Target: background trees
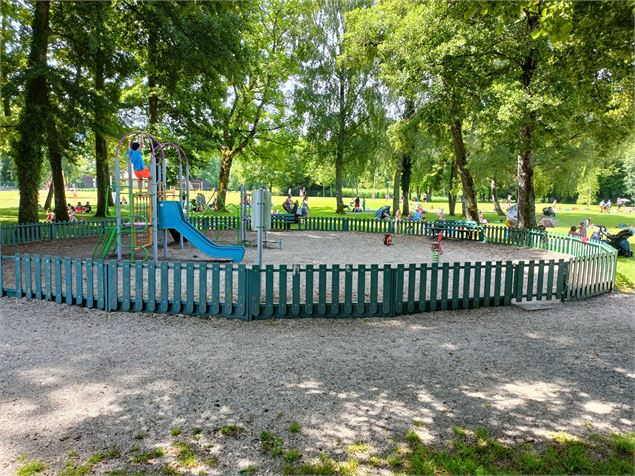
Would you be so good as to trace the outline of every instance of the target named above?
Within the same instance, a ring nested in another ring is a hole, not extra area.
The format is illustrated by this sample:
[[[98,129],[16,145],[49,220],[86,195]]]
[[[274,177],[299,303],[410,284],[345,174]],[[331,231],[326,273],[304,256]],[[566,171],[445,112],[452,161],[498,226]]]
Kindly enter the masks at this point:
[[[297,79],[299,83],[295,93],[295,111],[302,120],[301,126],[306,130],[308,139],[314,146],[321,161],[335,163],[336,213],[344,213],[344,204],[342,196],[342,186],[346,169],[362,170],[377,148],[377,142],[381,140],[381,129],[377,129],[383,119],[382,101],[379,83],[372,70],[353,63],[344,61],[340,58],[344,53],[344,38],[347,28],[345,12],[353,7],[357,2],[326,1],[318,3],[308,2],[301,16],[298,53],[300,69]]]
[[[463,2],[402,0],[329,2],[265,0],[258,2],[139,2],[112,0],[104,2],[2,2],[1,46],[2,136],[0,140],[0,181],[17,178],[20,188],[20,222],[35,221],[38,214],[38,191],[50,175],[58,219],[65,219],[64,173],[80,169],[96,176],[98,192],[97,216],[105,214],[114,144],[126,129],[143,128],[186,145],[197,175],[218,185],[217,208],[223,208],[227,189],[240,182],[282,189],[306,187],[323,194],[334,186],[337,212],[344,212],[344,186],[393,190],[396,207],[402,194],[447,193],[452,214],[459,196],[467,217],[478,218],[477,195],[518,197],[520,226],[535,226],[535,199],[553,195],[586,202],[635,193],[632,177],[633,58],[632,13],[628,3],[525,0],[514,2]],[[408,213],[408,200],[402,201],[403,213]]]

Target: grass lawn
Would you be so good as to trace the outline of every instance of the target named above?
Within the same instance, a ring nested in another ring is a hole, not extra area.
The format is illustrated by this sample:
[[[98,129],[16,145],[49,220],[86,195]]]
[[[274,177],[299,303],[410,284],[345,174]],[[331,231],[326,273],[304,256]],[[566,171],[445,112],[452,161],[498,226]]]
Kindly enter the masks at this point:
[[[358,444],[349,446],[349,459],[339,461],[323,453],[318,460],[284,464],[283,474],[311,475],[324,474],[337,474],[348,476],[366,473],[362,469],[373,468],[396,474],[438,475],[491,474],[509,475],[518,474],[599,474],[606,475],[633,474],[633,434],[590,435],[586,438],[578,438],[563,434],[554,434],[553,439],[542,445],[534,445],[533,440],[513,445],[507,445],[492,437],[487,429],[481,428],[472,431],[454,427],[455,437],[441,447],[426,446],[415,431],[410,431],[402,438],[392,437],[396,444],[390,453],[383,455],[370,455],[368,445]]]
[[[618,225],[635,226],[635,213],[599,213],[598,206],[589,208],[579,205],[558,204],[557,217],[558,225],[554,230],[566,234],[572,225],[577,225],[587,217],[591,217],[594,224],[606,226],[609,231],[614,232],[619,230]],[[17,223],[19,196],[17,191],[0,191],[0,223]],[[616,285],[622,291],[635,291],[635,258],[628,259],[620,257],[618,261]],[[309,202],[311,216],[335,216],[335,198],[329,197],[311,197]],[[94,207],[96,203],[96,190],[77,190],[76,194],[69,193],[66,200],[73,204],[89,201]],[[354,214],[355,216],[370,218],[374,217],[374,211],[384,205],[392,205],[392,199],[366,199],[367,212]],[[488,202],[480,205],[486,219],[493,224],[503,223],[504,219],[496,214],[491,203]],[[427,202],[425,209],[436,211],[443,209],[447,212],[448,206],[445,197],[437,197],[431,204]],[[273,209],[282,210],[282,204],[285,200],[285,196],[275,196],[273,200]],[[239,192],[228,192],[228,204],[239,204]],[[547,204],[539,203],[536,207],[538,215]],[[45,220],[45,210],[40,210],[40,219]],[[635,237],[630,239],[631,247],[635,249]],[[353,197],[345,197],[345,203],[349,204]],[[91,216],[80,216],[84,219],[90,219]],[[40,198],[44,199],[44,193],[40,192]]]
[[[282,464],[282,475],[330,475],[353,476],[375,472],[395,474],[440,475],[485,474],[514,475],[572,474],[609,475],[633,474],[634,434],[594,434],[581,438],[565,434],[555,434],[547,441],[535,444],[533,439],[514,444],[506,444],[491,436],[487,429],[479,428],[473,431],[454,427],[454,437],[443,445],[431,446],[425,445],[413,429],[403,435],[392,435],[394,445],[390,451],[377,453],[371,446],[360,441],[347,447],[347,455],[333,456],[323,452],[318,458],[306,459],[298,448],[290,448],[283,437],[264,430],[260,436],[260,450],[268,467]],[[133,468],[152,468],[152,474],[181,474],[196,467],[207,467],[197,474],[207,474],[207,470],[219,466],[219,455],[209,456],[209,449],[202,450],[198,440],[189,443],[184,441],[172,441],[170,450],[160,447],[141,452],[136,444],[125,454],[118,448],[94,454],[82,461],[77,452],[72,451],[60,475],[67,476],[82,475],[105,469],[104,464],[120,468],[107,473],[112,475],[149,474],[145,472],[129,471],[126,467],[126,457]],[[21,465],[17,472],[18,476],[34,476],[52,467],[43,461],[21,458]],[[239,474],[253,474],[259,471],[254,464],[240,468]]]

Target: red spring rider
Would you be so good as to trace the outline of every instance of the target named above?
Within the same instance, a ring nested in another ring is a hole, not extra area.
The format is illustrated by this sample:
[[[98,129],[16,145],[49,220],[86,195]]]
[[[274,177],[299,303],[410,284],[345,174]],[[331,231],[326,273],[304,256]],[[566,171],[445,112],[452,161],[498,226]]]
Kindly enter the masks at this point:
[[[440,256],[443,254],[443,250],[441,246],[441,241],[443,237],[443,230],[440,230],[436,238],[436,242],[432,244],[431,248],[433,261],[434,262],[438,263],[439,261]]]

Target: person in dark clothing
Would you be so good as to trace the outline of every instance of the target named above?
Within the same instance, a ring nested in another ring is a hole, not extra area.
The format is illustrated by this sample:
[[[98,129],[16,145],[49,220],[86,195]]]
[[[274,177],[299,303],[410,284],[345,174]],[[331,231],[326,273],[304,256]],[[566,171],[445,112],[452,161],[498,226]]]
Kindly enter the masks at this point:
[[[291,194],[290,196],[289,194],[287,198],[285,201],[282,206],[284,210],[288,213],[292,213],[293,208],[294,204],[292,200]],[[297,208],[297,201],[296,203],[296,210]]]

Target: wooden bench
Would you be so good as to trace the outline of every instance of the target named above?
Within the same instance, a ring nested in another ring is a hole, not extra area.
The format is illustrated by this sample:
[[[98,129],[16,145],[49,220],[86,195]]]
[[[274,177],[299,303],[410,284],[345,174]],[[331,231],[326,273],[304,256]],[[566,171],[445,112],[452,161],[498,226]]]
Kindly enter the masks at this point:
[[[436,237],[440,231],[444,231],[444,237],[449,239],[470,240],[477,240],[481,241],[483,238],[483,230],[481,225],[471,220],[437,220],[429,226],[433,237]]]

